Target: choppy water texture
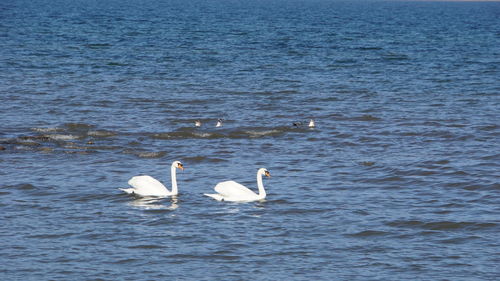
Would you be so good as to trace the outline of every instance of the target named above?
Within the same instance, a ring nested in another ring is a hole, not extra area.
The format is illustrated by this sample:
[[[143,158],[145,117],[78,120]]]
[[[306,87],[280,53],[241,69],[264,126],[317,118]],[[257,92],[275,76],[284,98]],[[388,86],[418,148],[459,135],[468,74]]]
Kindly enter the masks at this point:
[[[0,7],[0,280],[492,280],[500,279],[499,113],[500,3],[406,2],[272,1],[75,1],[1,1]],[[119,191],[133,175],[149,174],[169,184],[169,167],[172,160],[182,160],[187,170],[177,175],[181,194],[175,199],[135,199]],[[257,168],[266,167],[273,176],[264,182],[269,194],[265,202],[240,204],[222,203],[203,196],[219,181],[232,179],[254,187]],[[317,121],[314,130],[304,126],[311,117]],[[216,119],[224,118],[224,127],[215,128]],[[198,118],[204,123],[200,129],[193,126]]]

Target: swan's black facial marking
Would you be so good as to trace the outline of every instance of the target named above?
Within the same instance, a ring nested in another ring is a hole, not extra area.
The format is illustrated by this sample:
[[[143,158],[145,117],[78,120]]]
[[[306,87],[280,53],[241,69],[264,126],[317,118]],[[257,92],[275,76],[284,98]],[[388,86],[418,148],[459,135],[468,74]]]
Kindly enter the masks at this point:
[[[270,172],[266,170],[265,172],[265,176],[270,177],[271,177]]]
[[[177,166],[179,169],[184,170],[184,167],[182,163],[178,163]]]

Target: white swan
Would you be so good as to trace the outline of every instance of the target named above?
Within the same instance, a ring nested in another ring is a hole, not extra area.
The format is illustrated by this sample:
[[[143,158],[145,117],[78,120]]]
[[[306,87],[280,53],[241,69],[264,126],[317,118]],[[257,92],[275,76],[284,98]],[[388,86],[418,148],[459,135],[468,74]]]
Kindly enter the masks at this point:
[[[195,123],[195,127],[201,127],[201,121],[200,120],[196,120]]]
[[[259,194],[257,194],[246,187],[234,181],[227,181],[218,183],[213,189],[218,193],[214,194],[203,194],[213,198],[219,201],[242,202],[246,202],[262,200],[266,197],[266,192],[263,185],[262,180],[262,174],[270,178],[270,174],[268,170],[264,168],[260,168],[257,173],[257,182]]]
[[[131,178],[127,183],[134,188],[120,189],[129,194],[132,194],[140,196],[159,196],[163,197],[168,196],[173,196],[178,194],[178,190],[176,178],[176,167],[182,170],[184,169],[183,164],[179,161],[174,161],[171,166],[171,173],[172,191],[170,191],[160,182],[154,178],[150,176],[146,175],[140,176],[135,176]]]
[[[310,121],[308,125],[308,127],[313,128],[315,127],[315,123],[313,119],[310,119]]]
[[[216,122],[216,127],[221,127],[222,125],[222,119],[218,119],[217,124]]]

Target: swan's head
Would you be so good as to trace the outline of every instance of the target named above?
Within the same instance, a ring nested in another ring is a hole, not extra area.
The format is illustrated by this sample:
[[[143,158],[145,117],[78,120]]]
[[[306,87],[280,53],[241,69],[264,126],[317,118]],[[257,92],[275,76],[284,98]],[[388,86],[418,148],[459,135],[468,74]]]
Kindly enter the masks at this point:
[[[179,161],[175,161],[171,164],[173,165],[171,166],[179,169],[184,170],[183,164]]]
[[[267,177],[271,177],[270,173],[267,169],[263,168],[260,168],[259,170],[259,174],[264,175]]]
[[[264,175],[267,177],[271,177],[270,172],[267,170],[266,169]]]

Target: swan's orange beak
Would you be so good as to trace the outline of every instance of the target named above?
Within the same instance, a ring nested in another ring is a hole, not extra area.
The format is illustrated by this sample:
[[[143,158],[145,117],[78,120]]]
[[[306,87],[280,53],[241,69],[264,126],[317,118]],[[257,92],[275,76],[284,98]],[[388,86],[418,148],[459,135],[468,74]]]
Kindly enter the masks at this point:
[[[179,169],[184,170],[184,168],[183,164],[179,163],[178,166]]]
[[[265,171],[265,176],[270,177],[271,177],[271,176],[269,172],[270,171]]]

